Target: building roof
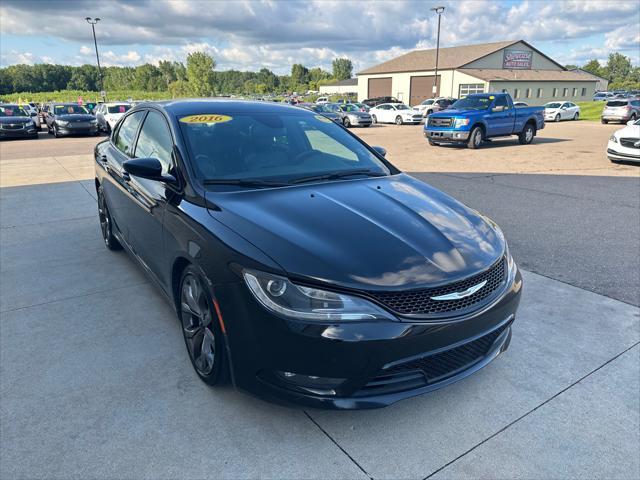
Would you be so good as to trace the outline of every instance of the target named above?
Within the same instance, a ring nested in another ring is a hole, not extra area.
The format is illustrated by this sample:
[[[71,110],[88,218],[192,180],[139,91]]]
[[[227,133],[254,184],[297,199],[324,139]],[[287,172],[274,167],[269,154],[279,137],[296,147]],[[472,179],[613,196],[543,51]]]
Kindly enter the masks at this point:
[[[453,69],[461,67],[471,62],[519,42],[518,40],[506,41],[444,48],[440,48],[439,52],[438,65],[438,69]],[[415,50],[385,62],[369,68],[358,73],[358,75],[367,74],[393,73],[400,72],[435,70],[436,49],[428,50]]]
[[[358,84],[358,79],[356,78],[352,78],[348,79],[342,80],[332,82],[330,83],[324,84],[321,86],[357,86]]]
[[[589,81],[593,82],[597,80],[586,72],[578,71],[556,70],[516,70],[494,69],[457,69],[458,71],[486,81]]]
[[[608,81],[609,80],[605,78],[591,72],[584,70],[580,68],[577,68],[569,70],[572,71],[577,71],[582,72],[588,75],[596,78],[602,80]]]

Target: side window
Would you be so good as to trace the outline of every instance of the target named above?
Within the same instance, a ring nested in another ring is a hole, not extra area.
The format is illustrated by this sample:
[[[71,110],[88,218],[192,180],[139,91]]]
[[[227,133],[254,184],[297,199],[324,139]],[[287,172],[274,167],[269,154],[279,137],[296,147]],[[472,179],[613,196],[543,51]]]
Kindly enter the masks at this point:
[[[340,157],[345,160],[356,162],[358,161],[357,155],[348,149],[331,137],[319,130],[306,130],[305,134],[312,149],[335,156]]]
[[[150,157],[157,158],[162,165],[162,172],[167,173],[171,167],[171,155],[173,144],[171,133],[163,116],[156,112],[150,111],[143,123],[135,150],[135,157]]]
[[[117,149],[129,156],[131,156],[136,133],[139,125],[144,115],[145,111],[139,111],[130,115],[123,120],[114,138],[114,143]]]
[[[508,104],[507,97],[505,96],[500,96],[496,98],[495,102],[494,107],[503,107],[506,109],[508,108]]]

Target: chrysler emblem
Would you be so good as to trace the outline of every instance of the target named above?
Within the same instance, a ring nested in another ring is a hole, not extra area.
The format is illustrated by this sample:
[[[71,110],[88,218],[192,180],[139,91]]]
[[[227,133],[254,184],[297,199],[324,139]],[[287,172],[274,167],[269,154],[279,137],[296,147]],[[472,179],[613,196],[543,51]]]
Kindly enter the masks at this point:
[[[481,289],[487,284],[487,280],[482,282],[463,291],[442,295],[431,297],[431,300],[437,301],[456,300],[464,298],[469,296],[475,293]]]

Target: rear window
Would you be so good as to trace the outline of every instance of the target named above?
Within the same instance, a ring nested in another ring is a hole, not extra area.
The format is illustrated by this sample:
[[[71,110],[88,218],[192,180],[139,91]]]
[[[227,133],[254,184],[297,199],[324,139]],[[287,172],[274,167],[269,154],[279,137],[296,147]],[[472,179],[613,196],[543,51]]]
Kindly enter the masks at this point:
[[[626,106],[628,102],[626,101],[608,101],[606,104],[607,107],[619,107]]]

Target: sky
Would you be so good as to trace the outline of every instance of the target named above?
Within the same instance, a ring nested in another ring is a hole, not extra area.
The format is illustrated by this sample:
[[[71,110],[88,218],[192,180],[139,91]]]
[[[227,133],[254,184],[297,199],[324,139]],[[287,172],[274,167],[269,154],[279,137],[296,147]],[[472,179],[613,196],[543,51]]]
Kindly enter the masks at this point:
[[[640,65],[640,0],[580,0],[428,1],[400,0],[388,1],[312,0],[216,1],[194,0],[80,0],[68,1],[46,0],[1,0],[0,5],[0,65],[47,63],[78,65],[96,62],[91,28],[83,19],[88,16],[102,18],[95,28],[102,65],[136,65],[167,60],[184,61],[189,52],[205,51],[213,55],[217,63],[216,70],[258,70],[264,66],[279,74],[289,73],[293,63],[301,63],[310,68],[318,66],[330,71],[332,60],[337,57],[349,57],[356,72],[414,49],[435,48],[437,32],[437,15],[429,8],[443,5],[440,47],[497,41],[523,39],[562,64],[582,65],[593,58],[605,61],[610,52],[617,51],[630,57],[634,65]]]

